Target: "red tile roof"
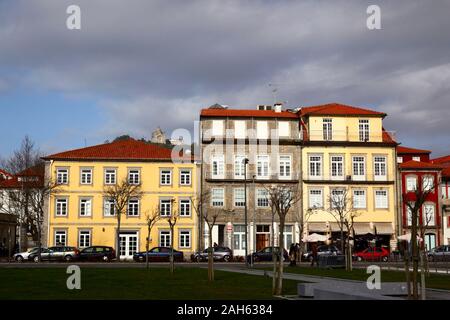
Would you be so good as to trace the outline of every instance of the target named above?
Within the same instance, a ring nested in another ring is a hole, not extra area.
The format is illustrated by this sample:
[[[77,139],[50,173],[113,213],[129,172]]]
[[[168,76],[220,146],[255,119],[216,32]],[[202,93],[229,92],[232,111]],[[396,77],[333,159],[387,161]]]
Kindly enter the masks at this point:
[[[384,128],[382,128],[382,141],[386,143],[397,143],[391,135],[391,133],[390,135],[387,131],[386,132]]]
[[[152,160],[172,160],[172,149],[160,145],[143,142],[132,139],[128,139],[84,148],[67,151],[43,157],[44,160],[141,160],[145,161]]]
[[[297,113],[286,111],[276,112],[273,110],[263,110],[229,109],[218,109],[212,108],[214,109],[202,109],[199,117],[246,117],[269,118],[283,118],[298,119]]]
[[[44,181],[45,169],[44,165],[38,165],[24,170],[16,175],[13,175],[11,179],[0,182],[0,188],[12,189],[16,189],[20,188],[25,187],[29,188],[40,187],[44,185]],[[31,178],[38,178],[36,179],[29,179]]]
[[[423,162],[411,160],[404,163],[402,163],[398,166],[402,169],[415,169],[434,170],[441,170],[442,168],[442,166],[425,162]]]
[[[400,154],[430,154],[431,152],[430,150],[418,149],[407,147],[402,146],[398,146],[397,149],[397,153]]]
[[[0,169],[0,175],[3,175],[7,177],[7,178],[9,177],[10,179],[13,175],[4,170]]]
[[[445,156],[441,157],[431,160],[432,163],[438,164],[443,166],[444,168],[442,171],[442,176],[446,178],[450,178],[450,155]]]
[[[449,178],[450,178],[450,166],[445,168],[444,168],[441,173],[442,175],[442,177]]]
[[[434,160],[430,160],[434,163],[450,163],[450,155],[446,155],[448,156],[445,156],[433,159]]]
[[[302,107],[299,113],[303,116],[318,115],[340,115],[349,116],[353,115],[364,116],[380,116],[385,117],[387,114],[380,112],[362,108],[336,103],[331,103],[329,104],[320,105],[314,106]]]

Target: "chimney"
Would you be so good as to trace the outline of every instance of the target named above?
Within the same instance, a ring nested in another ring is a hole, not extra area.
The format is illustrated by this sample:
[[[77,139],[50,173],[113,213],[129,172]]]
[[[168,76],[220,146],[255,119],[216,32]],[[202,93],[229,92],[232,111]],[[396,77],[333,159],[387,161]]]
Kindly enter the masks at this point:
[[[277,103],[275,103],[274,106],[274,111],[278,113],[279,113],[283,110],[282,109],[283,104],[279,102]]]

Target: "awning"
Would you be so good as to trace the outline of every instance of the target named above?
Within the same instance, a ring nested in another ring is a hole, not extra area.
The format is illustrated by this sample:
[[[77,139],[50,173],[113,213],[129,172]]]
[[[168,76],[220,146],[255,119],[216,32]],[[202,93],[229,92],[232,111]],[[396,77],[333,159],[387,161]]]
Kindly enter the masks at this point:
[[[326,232],[327,230],[326,222],[309,222],[307,226],[309,232]]]
[[[358,223],[354,223],[353,228],[356,236],[357,235],[363,235],[368,233],[372,233],[372,231],[370,227],[370,223],[366,223],[358,222],[360,223],[356,222]]]
[[[336,232],[340,231],[340,228],[338,223],[336,222],[329,222],[329,225],[332,232]],[[344,225],[344,227],[344,232],[346,229]]]
[[[382,223],[374,223],[374,234],[376,229],[376,234],[383,235],[390,235],[394,233],[394,229],[393,228],[392,223],[386,222]]]

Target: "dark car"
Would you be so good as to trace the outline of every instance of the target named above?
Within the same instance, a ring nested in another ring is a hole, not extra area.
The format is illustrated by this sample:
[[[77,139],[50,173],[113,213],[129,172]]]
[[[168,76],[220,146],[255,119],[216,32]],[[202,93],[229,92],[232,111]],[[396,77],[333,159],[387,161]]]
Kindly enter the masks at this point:
[[[171,249],[170,247],[155,247],[148,251],[138,252],[133,255],[133,260],[139,262],[146,262],[146,255],[148,255],[149,262],[166,262],[170,261]],[[184,262],[184,257],[183,252],[173,249],[174,261],[180,262]]]
[[[41,261],[64,261],[68,262],[77,259],[79,256],[80,251],[76,247],[62,246],[56,246],[42,249],[41,254]],[[29,261],[39,262],[39,255],[37,250],[28,256]]]
[[[318,256],[325,255],[338,255],[342,254],[340,250],[334,245],[322,245],[317,247],[317,254]],[[312,256],[312,251],[309,251],[303,254],[303,259],[308,261],[312,261],[313,257]]]
[[[82,261],[103,261],[108,262],[113,260],[116,258],[116,254],[115,250],[111,247],[105,246],[91,246],[85,248],[80,252],[79,256],[79,260]]]
[[[441,245],[430,250],[427,255],[429,260],[432,261],[450,261],[450,245]]]
[[[279,253],[279,249],[278,247],[266,247],[262,249],[247,256],[247,260],[250,262],[253,256],[253,262],[268,261],[272,261],[272,256],[273,248],[274,248],[275,253]],[[283,261],[288,261],[289,257],[288,253],[284,248],[283,250]]]
[[[213,254],[213,259],[216,261],[223,261],[227,262],[231,260],[233,256],[233,253],[231,249],[227,247],[219,246],[217,246],[212,249],[214,249]],[[205,250],[201,252],[197,252],[191,255],[191,261],[207,261],[208,259],[208,249],[205,249]]]

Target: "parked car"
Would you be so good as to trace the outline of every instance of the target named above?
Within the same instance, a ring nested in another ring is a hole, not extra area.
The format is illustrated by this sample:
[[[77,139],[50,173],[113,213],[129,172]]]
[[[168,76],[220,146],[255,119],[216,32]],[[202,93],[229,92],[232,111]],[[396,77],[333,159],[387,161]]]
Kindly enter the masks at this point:
[[[229,247],[218,246],[213,248],[214,249],[213,254],[213,260],[218,261],[223,261],[227,262],[233,259],[233,255],[232,251]],[[208,249],[205,249],[205,250],[201,252],[197,252],[191,255],[191,261],[207,261],[208,259]]]
[[[382,261],[386,262],[389,260],[389,256],[390,254],[388,250],[382,247],[370,247],[360,252],[353,254],[353,258],[358,261]]]
[[[82,261],[101,261],[108,262],[113,260],[116,258],[116,254],[115,250],[111,247],[105,246],[91,246],[83,249],[81,251],[79,255],[79,260]]]
[[[170,247],[155,247],[147,252],[143,251],[144,252],[138,252],[133,255],[133,260],[137,262],[145,262],[147,254],[150,262],[166,262],[170,261],[171,249]],[[180,262],[184,262],[184,257],[183,252],[173,249],[174,261]]]
[[[272,257],[273,247],[266,247],[262,249],[247,256],[248,263],[249,262],[250,262],[253,255],[253,260],[254,262],[267,261],[272,261]],[[289,257],[288,253],[284,248],[283,250],[283,261],[288,261]],[[279,253],[279,247],[274,247],[275,251],[275,253]]]
[[[80,251],[76,247],[62,246],[56,246],[41,250],[41,261],[64,261],[68,262],[77,259],[79,256]],[[30,261],[39,262],[39,258],[38,251],[30,254],[28,258]]]
[[[317,247],[317,255],[319,256],[324,255],[339,255],[343,253],[334,245],[322,245]],[[313,257],[312,256],[312,251],[309,251],[303,254],[303,259],[308,261],[312,261]]]
[[[33,247],[24,252],[17,253],[13,255],[13,259],[18,262],[23,262],[28,260],[30,254],[38,252],[39,248],[37,247]],[[42,248],[40,249],[44,249],[46,248]]]
[[[441,245],[430,250],[427,254],[429,260],[432,261],[450,261],[450,245]]]

